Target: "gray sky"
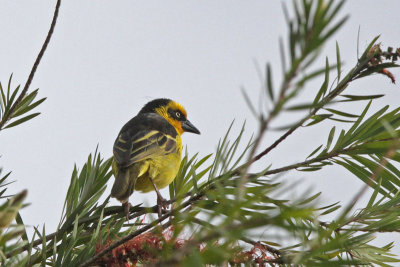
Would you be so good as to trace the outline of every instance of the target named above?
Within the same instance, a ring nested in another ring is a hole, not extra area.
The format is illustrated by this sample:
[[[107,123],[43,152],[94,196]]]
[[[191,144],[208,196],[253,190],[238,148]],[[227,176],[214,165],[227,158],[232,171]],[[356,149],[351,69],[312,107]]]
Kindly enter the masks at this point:
[[[214,151],[217,143],[233,119],[237,122],[234,132],[238,132],[241,123],[247,118],[247,137],[257,130],[257,123],[251,115],[239,90],[243,86],[254,101],[258,97],[261,85],[256,66],[264,67],[266,62],[272,62],[275,83],[279,84],[281,77],[278,44],[279,36],[287,37],[280,1],[157,1],[107,1],[69,0],[63,1],[55,33],[31,86],[31,90],[40,87],[39,96],[48,98],[38,109],[43,114],[24,125],[0,132],[0,165],[6,171],[14,171],[10,179],[18,181],[9,187],[9,194],[27,188],[29,192],[27,200],[32,204],[21,212],[25,221],[29,225],[46,225],[48,233],[53,231],[57,225],[74,164],[80,167],[98,144],[103,157],[111,156],[114,139],[122,126],[149,100],[160,97],[172,98],[185,106],[190,120],[200,129],[202,135],[185,134],[183,140],[191,154],[198,152],[203,156]],[[6,85],[10,74],[14,72],[13,85],[24,84],[48,30],[54,9],[54,1],[33,0],[17,1],[1,0],[0,19],[0,81]],[[383,45],[400,46],[400,32],[398,12],[400,4],[399,0],[351,0],[346,4],[342,14],[351,14],[350,19],[341,31],[332,38],[323,53],[329,56],[330,62],[335,62],[335,40],[339,41],[345,72],[356,63],[357,27],[361,26],[360,51],[378,34]],[[295,176],[303,177],[299,192],[310,187],[315,191],[323,191],[323,203],[341,201],[345,204],[363,184],[340,167],[336,167],[313,173],[291,173],[286,175],[288,180]],[[302,129],[259,163],[261,167],[273,163],[275,167],[304,160],[314,148],[326,141],[331,124],[326,123],[314,128]],[[354,83],[349,90],[352,94],[385,93],[387,97],[375,102],[375,109],[389,103],[393,109],[398,106],[400,94],[398,85],[392,85],[386,77],[378,76]],[[144,195],[135,193],[131,198],[133,205],[145,201],[149,204],[155,204],[156,195],[152,192]],[[264,147],[272,142],[279,133],[271,132],[264,139]],[[274,125],[287,125],[293,117],[283,116]],[[315,89],[309,88],[303,94],[303,99],[313,96]],[[382,242],[400,238],[394,234],[379,239]],[[356,113],[364,104],[346,107]],[[394,74],[400,79],[400,71],[394,70]],[[167,190],[163,190],[164,196],[168,196]],[[320,61],[324,65],[324,55]]]

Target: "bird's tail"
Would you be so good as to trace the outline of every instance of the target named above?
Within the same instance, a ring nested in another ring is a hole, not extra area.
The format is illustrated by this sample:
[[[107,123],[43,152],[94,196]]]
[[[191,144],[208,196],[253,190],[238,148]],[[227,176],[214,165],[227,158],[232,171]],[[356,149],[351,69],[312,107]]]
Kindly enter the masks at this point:
[[[124,169],[120,168],[118,171],[114,184],[111,191],[111,196],[122,202],[127,202],[130,195],[133,193],[134,189],[134,183],[133,179],[130,179],[130,173],[129,168]]]

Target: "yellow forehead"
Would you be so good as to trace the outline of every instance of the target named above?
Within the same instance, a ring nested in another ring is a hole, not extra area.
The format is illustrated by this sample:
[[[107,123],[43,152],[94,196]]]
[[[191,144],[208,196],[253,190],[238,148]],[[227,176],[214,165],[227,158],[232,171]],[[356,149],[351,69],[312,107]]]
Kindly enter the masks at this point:
[[[177,102],[173,101],[170,101],[167,106],[167,109],[179,110],[185,117],[185,118],[187,117],[187,113],[185,109],[182,105]]]

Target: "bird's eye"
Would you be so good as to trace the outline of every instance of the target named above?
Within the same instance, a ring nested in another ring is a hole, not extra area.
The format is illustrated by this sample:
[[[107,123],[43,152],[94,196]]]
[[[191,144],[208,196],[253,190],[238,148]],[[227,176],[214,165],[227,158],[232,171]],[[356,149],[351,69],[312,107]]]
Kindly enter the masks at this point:
[[[177,118],[180,118],[181,116],[180,112],[176,112],[176,114],[175,114]]]

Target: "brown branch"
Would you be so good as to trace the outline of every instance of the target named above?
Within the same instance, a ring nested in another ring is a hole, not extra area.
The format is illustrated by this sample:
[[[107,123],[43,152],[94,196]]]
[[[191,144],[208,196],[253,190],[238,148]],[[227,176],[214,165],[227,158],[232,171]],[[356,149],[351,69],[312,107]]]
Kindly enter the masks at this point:
[[[272,247],[266,244],[264,244],[259,241],[255,241],[249,238],[245,237],[241,237],[241,240],[246,243],[250,244],[254,246],[260,246],[264,248],[267,251],[278,256],[280,256],[284,253],[279,250]],[[195,217],[193,218],[193,222],[194,222],[205,227],[212,228],[213,226],[209,223]]]
[[[97,260],[108,253],[109,253],[115,248],[125,243],[135,237],[145,232],[163,221],[171,216],[176,212],[186,207],[191,205],[199,200],[203,197],[203,194],[199,194],[197,195],[192,197],[188,200],[175,209],[172,210],[166,213],[156,220],[155,220],[142,228],[134,232],[115,242],[100,252],[84,262],[78,267],[82,267],[89,266]]]
[[[129,217],[130,220],[134,219],[148,213],[158,213],[158,206],[156,205],[149,207],[141,207],[137,206],[133,206],[130,210],[131,215]],[[21,248],[14,250],[6,254],[6,258],[9,258],[13,256],[17,253],[20,253],[26,251],[31,247],[35,247],[43,243],[43,238],[39,238],[31,243],[26,244]],[[103,218],[110,216],[120,214],[122,218],[126,216],[124,209],[120,206],[113,206],[105,209],[103,214]],[[73,223],[68,227],[64,228],[62,227],[57,231],[50,234],[46,235],[45,240],[48,242],[52,241],[54,238],[61,235],[62,236],[64,232],[68,231],[74,228]],[[99,216],[91,216],[86,218],[85,218],[78,221],[78,226],[87,223],[98,222]],[[183,198],[187,197],[192,196],[192,193],[186,193],[181,197],[172,199],[167,201],[167,204],[172,204]]]
[[[57,21],[61,0],[57,0],[57,1],[52,21],[51,25],[45,40],[37,57],[32,68],[25,85],[21,93],[14,103],[11,107],[9,111],[7,116],[4,116],[0,122],[0,130],[2,130],[6,122],[10,119],[13,114],[13,113],[26,94],[29,88],[37,69],[50,41],[51,38]]]
[[[233,223],[224,227],[226,229],[214,229],[209,233],[205,234],[197,239],[192,239],[186,242],[184,246],[174,251],[173,256],[169,259],[163,259],[150,266],[172,266],[180,262],[181,262],[182,258],[189,253],[192,248],[197,248],[201,244],[208,241],[218,238],[222,235],[223,232],[226,232],[257,227],[264,224],[270,220],[263,217],[261,218],[255,218],[239,223]],[[279,262],[283,263],[283,259],[281,255],[277,258],[272,260],[272,262]],[[274,252],[281,253],[276,251]]]
[[[243,188],[246,181],[248,177],[247,172],[251,165],[257,160],[253,160],[255,154],[257,149],[261,142],[262,138],[264,134],[268,129],[270,123],[277,115],[281,109],[284,104],[287,91],[288,91],[292,82],[296,77],[300,68],[302,60],[304,60],[304,55],[302,55],[299,60],[294,63],[291,68],[286,74],[282,84],[278,100],[276,102],[273,109],[269,113],[268,117],[265,121],[261,116],[261,126],[257,137],[248,158],[249,159],[247,163],[241,167],[239,171],[242,173],[242,176],[239,183],[239,196],[238,194],[239,199],[243,197],[244,192]]]
[[[280,137],[272,144],[263,151],[258,154],[253,158],[252,157],[251,162],[254,162],[260,159],[266,155],[275,148],[290,135],[296,130],[300,127],[308,120],[318,112],[323,107],[330,102],[347,88],[350,82],[354,81],[361,72],[368,67],[369,62],[370,58],[368,57],[366,58],[361,58],[355,67],[349,71],[345,78],[337,84],[336,88],[330,92],[327,96],[322,99],[314,109],[301,120]]]
[[[130,212],[133,213],[129,218],[132,219],[136,218],[144,214],[149,213],[157,213],[158,209],[156,205],[152,207],[140,207],[136,206],[132,207]],[[9,258],[13,256],[17,253],[20,253],[26,251],[31,247],[35,247],[43,243],[43,238],[39,238],[31,243],[26,244],[21,248],[14,250],[6,254],[6,258]],[[114,207],[109,207],[105,210],[103,214],[103,218],[106,218],[108,216],[119,214],[123,217],[125,216],[125,210],[120,206],[112,206]],[[66,231],[70,231],[74,228],[74,224],[71,224],[69,227],[61,228],[55,232],[48,234],[45,238],[46,242],[50,242],[58,236],[62,236]],[[78,226],[85,224],[89,224],[93,222],[98,222],[100,216],[91,216],[86,218],[85,218],[78,221]],[[168,201],[171,202],[173,201]]]
[[[257,161],[266,155],[272,150],[275,148],[290,135],[300,127],[308,120],[318,112],[323,106],[334,98],[334,96],[333,96],[326,99],[324,105],[320,105],[315,108],[308,114],[295,125],[293,126],[272,144],[263,151],[256,155],[251,161],[253,162]],[[336,89],[338,91],[337,96],[343,89],[347,87],[348,83],[346,83]]]
[[[150,229],[154,226],[160,223],[169,217],[169,214],[173,213],[171,211],[162,216],[158,219],[154,221],[142,228],[134,232],[115,242],[109,246],[99,253],[90,258],[86,261],[82,263],[79,267],[89,266],[97,260],[103,256],[110,252],[115,248],[125,243],[135,237],[145,232]]]
[[[244,237],[240,239],[245,242],[254,246],[261,246],[263,248],[267,251],[278,256],[282,256],[283,252],[273,247],[266,244],[264,244],[259,241],[255,241],[245,237]]]

